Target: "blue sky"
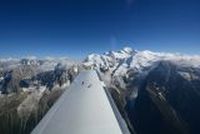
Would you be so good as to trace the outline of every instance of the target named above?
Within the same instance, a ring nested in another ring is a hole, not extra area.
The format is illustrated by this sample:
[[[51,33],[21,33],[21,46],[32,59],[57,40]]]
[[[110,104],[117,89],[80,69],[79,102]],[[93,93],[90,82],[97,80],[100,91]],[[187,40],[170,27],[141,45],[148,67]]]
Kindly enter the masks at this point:
[[[30,55],[35,55],[40,57],[47,56],[60,56],[81,57],[93,52],[101,53],[105,51],[119,49],[125,46],[129,46],[141,50],[148,49],[154,51],[177,52],[189,54],[200,54],[200,0],[17,0],[7,0],[5,1],[0,1],[0,57],[18,57]]]

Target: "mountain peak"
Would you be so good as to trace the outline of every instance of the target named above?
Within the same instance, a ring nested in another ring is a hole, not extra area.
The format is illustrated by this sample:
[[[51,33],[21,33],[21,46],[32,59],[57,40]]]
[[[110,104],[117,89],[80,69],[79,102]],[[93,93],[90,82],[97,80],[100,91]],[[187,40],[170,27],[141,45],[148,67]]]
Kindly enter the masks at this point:
[[[130,54],[136,51],[130,47],[124,47],[122,50],[127,53],[131,53]]]

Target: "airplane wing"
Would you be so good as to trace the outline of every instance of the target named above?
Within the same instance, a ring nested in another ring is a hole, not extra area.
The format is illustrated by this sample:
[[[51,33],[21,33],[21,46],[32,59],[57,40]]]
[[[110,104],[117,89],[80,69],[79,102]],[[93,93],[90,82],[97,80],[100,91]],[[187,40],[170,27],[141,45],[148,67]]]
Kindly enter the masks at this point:
[[[119,111],[117,116],[115,113],[116,109],[113,109],[113,102],[111,103],[109,98],[104,88],[104,84],[99,78],[95,71],[86,71],[81,73],[80,73],[70,86],[63,94],[40,122],[32,132],[31,134],[129,134],[128,128],[120,125],[119,116]],[[125,131],[123,130],[128,129]]]

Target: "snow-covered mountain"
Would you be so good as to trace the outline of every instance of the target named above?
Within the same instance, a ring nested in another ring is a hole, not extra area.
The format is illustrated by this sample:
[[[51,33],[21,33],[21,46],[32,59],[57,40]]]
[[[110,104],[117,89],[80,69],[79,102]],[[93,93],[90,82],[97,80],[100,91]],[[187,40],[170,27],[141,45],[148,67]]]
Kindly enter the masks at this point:
[[[93,68],[97,70],[109,89],[122,114],[126,120],[133,132],[140,134],[152,133],[157,134],[161,133],[164,134],[195,134],[200,133],[198,126],[200,122],[199,114],[200,110],[200,60],[200,56],[191,56],[179,54],[152,52],[147,50],[143,51],[137,51],[130,48],[125,48],[116,52],[111,51],[103,54],[90,54],[82,64],[87,68]]]
[[[116,52],[113,51],[107,52],[103,54],[92,54],[88,56],[83,64],[85,66],[97,69],[108,69],[112,71],[115,70],[114,75],[117,75],[121,73],[125,73],[130,69],[135,69],[139,71],[144,71],[142,70],[151,66],[156,62],[163,61],[170,61],[179,65],[183,66],[200,67],[200,56],[191,56],[179,54],[167,53],[152,52],[147,50],[143,51],[138,51],[128,47],[123,48],[123,49]]]
[[[116,77],[125,77],[125,78],[129,77],[129,79],[131,78],[127,75],[134,73],[134,75],[146,76],[149,72],[157,66],[158,66],[161,61],[168,61],[180,67],[200,68],[200,56],[193,56],[178,54],[168,53],[152,52],[147,50],[143,51],[138,51],[128,47],[123,48],[123,49],[116,52],[113,51],[107,52],[103,54],[92,54],[87,57],[83,63],[83,67],[90,68],[98,70],[101,75],[102,72],[105,80],[106,81],[107,81],[109,87],[111,80],[117,80],[112,78]],[[181,72],[179,73],[183,75],[186,77],[188,76],[187,72]]]
[[[153,52],[147,50],[143,51],[139,51],[126,47],[118,51],[111,51],[100,54],[92,54],[87,56],[83,62],[68,59],[70,58],[46,58],[42,59],[31,57],[20,59],[0,59],[0,129],[0,133],[6,133],[11,134],[15,133],[25,134],[29,133],[49,109],[66,88],[72,83],[74,78],[83,70],[94,69],[105,83],[106,87],[109,91],[118,107],[120,112],[127,123],[132,133],[143,134],[149,133],[158,134],[195,134],[200,133],[199,127],[200,121],[199,115],[200,111],[200,56],[193,56],[169,53]]]
[[[54,86],[60,82],[58,81],[62,81],[60,85],[62,85],[65,83],[69,83],[70,79],[71,79],[69,75],[72,70],[77,73],[78,73],[78,66],[79,62],[72,60],[68,58],[52,58],[40,59],[33,57],[29,58],[0,60],[0,90],[3,94],[4,93],[14,92],[22,90],[35,89],[39,87],[40,86],[45,86],[51,89]]]

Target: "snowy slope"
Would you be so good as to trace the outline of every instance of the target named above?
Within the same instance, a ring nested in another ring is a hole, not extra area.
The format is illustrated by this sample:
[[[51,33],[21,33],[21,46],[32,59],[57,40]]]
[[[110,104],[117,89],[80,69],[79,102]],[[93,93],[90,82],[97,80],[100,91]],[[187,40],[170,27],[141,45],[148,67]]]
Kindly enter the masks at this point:
[[[32,134],[122,134],[122,132],[112,109],[108,99],[104,90],[104,84],[99,79],[95,71],[88,71],[86,72],[82,72],[74,81],[71,85],[69,89],[65,91],[65,92],[42,120],[37,127],[33,130]]]
[[[113,75],[114,76],[118,76],[125,75],[130,69],[133,70],[133,69],[139,73],[144,72],[144,69],[149,68],[153,68],[156,62],[163,61],[169,61],[177,64],[180,66],[200,67],[200,56],[191,56],[173,53],[168,53],[152,52],[147,50],[141,51],[137,51],[127,47],[126,47],[121,50],[115,52],[113,51],[107,52],[103,54],[92,54],[87,57],[83,64],[84,66],[97,69],[98,70],[105,71],[103,72],[110,71]]]

